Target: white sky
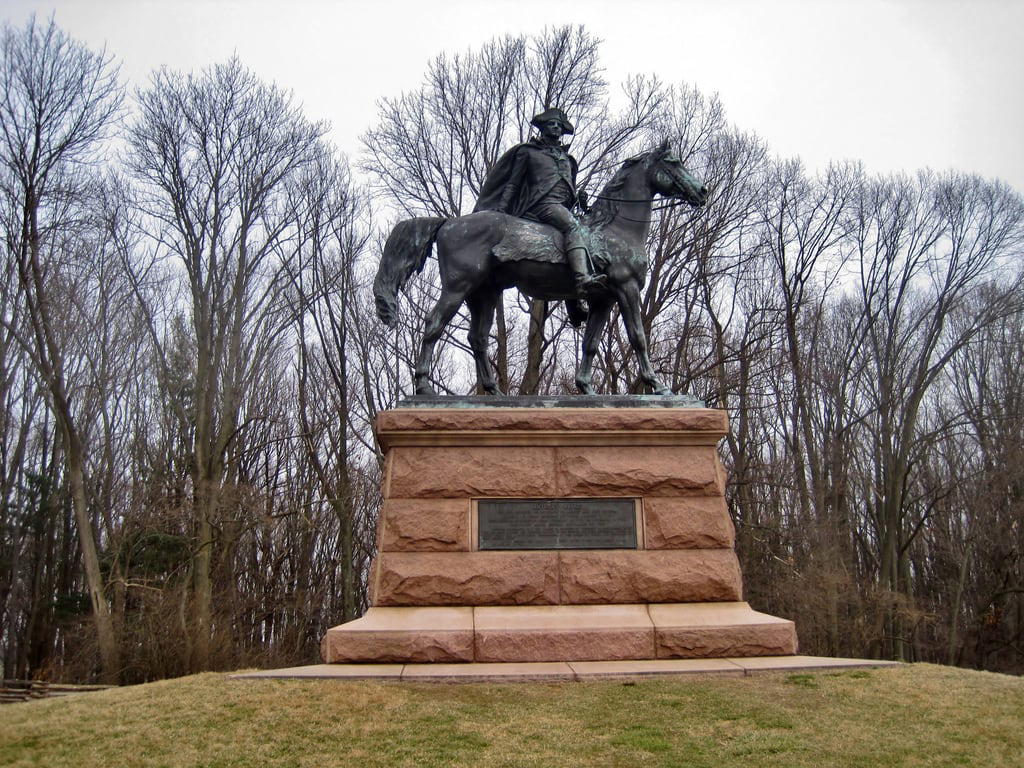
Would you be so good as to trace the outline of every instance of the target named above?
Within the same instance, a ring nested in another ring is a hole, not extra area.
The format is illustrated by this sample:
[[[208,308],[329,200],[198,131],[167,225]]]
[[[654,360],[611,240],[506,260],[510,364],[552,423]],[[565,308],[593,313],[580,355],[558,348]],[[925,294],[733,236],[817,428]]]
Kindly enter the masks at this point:
[[[359,136],[375,119],[375,100],[418,87],[428,61],[441,51],[459,52],[506,33],[534,33],[551,24],[580,23],[603,41],[601,59],[612,87],[630,73],[655,73],[667,82],[690,81],[705,93],[718,92],[732,122],[763,137],[776,154],[802,157],[810,168],[821,168],[831,159],[863,159],[869,171],[954,168],[999,177],[1024,191],[1024,0],[817,0],[548,0],[423,0],[419,2],[372,0],[76,0],[43,2],[4,0],[3,18],[20,27],[34,10],[42,18],[55,11],[57,24],[94,48],[104,45],[122,62],[122,73],[132,85],[145,85],[150,71],[161,63],[180,70],[196,70],[236,54],[261,76],[293,90],[311,118],[331,121],[334,141],[351,156],[360,152]]]

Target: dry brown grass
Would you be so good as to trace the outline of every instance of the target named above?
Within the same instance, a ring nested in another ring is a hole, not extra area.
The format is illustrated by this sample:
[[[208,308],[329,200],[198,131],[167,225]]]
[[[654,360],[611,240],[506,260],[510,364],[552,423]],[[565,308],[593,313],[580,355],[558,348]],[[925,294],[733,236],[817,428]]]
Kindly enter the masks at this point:
[[[322,681],[233,680],[208,674],[62,699],[4,706],[0,711],[0,765],[61,767],[308,766],[674,766],[727,768],[765,766],[985,766],[992,768],[1024,766],[1024,679],[927,665],[875,670],[736,678],[688,678],[630,683],[615,682],[449,685]]]

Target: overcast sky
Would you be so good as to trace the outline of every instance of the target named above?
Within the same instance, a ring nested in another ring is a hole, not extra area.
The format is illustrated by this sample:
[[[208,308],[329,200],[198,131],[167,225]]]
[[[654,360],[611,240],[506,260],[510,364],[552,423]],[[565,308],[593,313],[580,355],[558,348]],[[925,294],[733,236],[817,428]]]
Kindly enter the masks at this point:
[[[1002,178],[1024,192],[1024,0],[841,0],[679,0],[672,2],[626,0],[422,0],[416,2],[377,0],[67,0],[62,2],[4,1],[4,18],[20,27],[33,11],[46,18],[53,11],[58,25],[93,48],[104,45],[122,64],[122,74],[133,85],[145,84],[152,69],[162,64],[181,70],[196,70],[236,54],[261,76],[293,90],[311,118],[331,121],[334,141],[352,156],[360,151],[358,137],[375,119],[375,100],[418,87],[428,61],[440,51],[460,52],[505,33],[535,33],[552,24],[581,23],[603,41],[601,61],[613,86],[630,73],[655,73],[667,82],[689,81],[707,93],[718,91],[731,122],[764,138],[776,154],[802,157],[810,168],[820,168],[833,159],[862,159],[870,172],[954,168]]]

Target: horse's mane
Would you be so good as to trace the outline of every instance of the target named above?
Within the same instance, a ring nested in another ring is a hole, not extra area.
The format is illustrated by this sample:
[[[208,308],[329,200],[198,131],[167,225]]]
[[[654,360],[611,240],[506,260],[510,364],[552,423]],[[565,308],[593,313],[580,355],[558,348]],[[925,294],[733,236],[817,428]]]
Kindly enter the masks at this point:
[[[615,198],[625,185],[629,173],[633,167],[644,159],[645,155],[640,155],[625,160],[619,169],[601,191],[597,201],[590,209],[584,218],[586,224],[592,228],[602,227],[613,220],[621,203],[606,198]]]

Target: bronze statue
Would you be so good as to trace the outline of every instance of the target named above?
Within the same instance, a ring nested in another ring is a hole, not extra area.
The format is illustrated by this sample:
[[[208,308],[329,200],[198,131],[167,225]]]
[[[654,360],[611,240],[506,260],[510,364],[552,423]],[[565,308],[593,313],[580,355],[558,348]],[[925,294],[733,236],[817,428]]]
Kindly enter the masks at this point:
[[[486,351],[498,296],[507,288],[515,287],[530,297],[549,300],[575,300],[577,273],[568,267],[563,251],[564,234],[553,226],[493,210],[482,210],[453,219],[426,217],[410,219],[397,223],[386,243],[373,287],[379,317],[391,327],[397,323],[397,293],[414,271],[421,271],[436,240],[442,285],[440,299],[429,314],[414,374],[416,394],[432,394],[428,376],[435,344],[464,301],[471,314],[469,337],[480,385],[489,394],[501,395]],[[642,382],[658,394],[673,394],[656,376],[651,364],[640,313],[641,289],[646,279],[648,261],[644,246],[650,228],[653,198],[657,194],[699,206],[706,202],[708,190],[685,171],[665,140],[658,148],[625,161],[581,222],[597,245],[592,255],[607,276],[607,284],[588,291],[588,311],[576,384],[581,393],[593,394],[592,365],[598,349],[598,341],[615,301],[619,306],[631,345],[638,357]]]
[[[497,162],[485,180],[474,212],[491,210],[551,225],[563,234],[568,264],[573,273],[577,297],[581,299],[605,286],[607,282],[603,275],[595,277],[589,268],[589,255],[579,221],[571,211],[575,207],[585,208],[586,197],[577,192],[576,181],[578,163],[561,141],[563,134],[574,135],[574,128],[562,109],[550,108],[533,117],[530,124],[540,129],[540,135],[509,150]]]

